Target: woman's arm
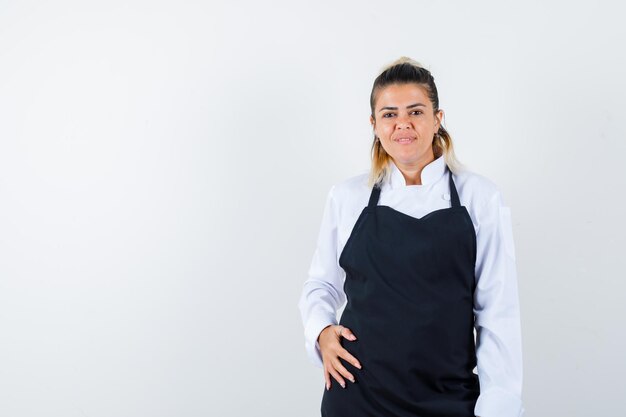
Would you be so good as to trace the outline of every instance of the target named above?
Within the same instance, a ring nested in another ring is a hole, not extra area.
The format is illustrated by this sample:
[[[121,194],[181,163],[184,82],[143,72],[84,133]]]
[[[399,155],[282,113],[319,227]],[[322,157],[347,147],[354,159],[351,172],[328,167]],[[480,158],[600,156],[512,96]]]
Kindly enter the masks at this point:
[[[317,339],[321,331],[330,324],[337,324],[336,312],[346,299],[343,289],[343,282],[345,273],[338,263],[337,247],[338,208],[334,195],[334,186],[332,186],[327,196],[316,248],[308,273],[308,279],[305,281],[298,305],[304,326],[305,348],[310,360],[316,366],[322,369],[323,365],[319,344]]]
[[[513,241],[510,208],[505,206],[500,192],[498,189],[478,214],[476,275],[477,284],[474,301],[475,326],[477,333],[477,367],[480,384],[480,394],[475,409],[475,415],[481,417],[521,417],[525,411],[521,401],[523,371],[520,315],[514,242]]]

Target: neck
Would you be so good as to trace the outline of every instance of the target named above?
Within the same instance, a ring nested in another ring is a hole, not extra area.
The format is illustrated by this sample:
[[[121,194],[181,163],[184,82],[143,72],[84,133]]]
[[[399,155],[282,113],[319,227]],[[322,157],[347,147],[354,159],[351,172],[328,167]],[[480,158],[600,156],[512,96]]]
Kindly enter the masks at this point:
[[[393,160],[405,179],[406,185],[422,185],[421,178],[421,173],[424,167],[430,163],[435,160],[434,154],[431,152],[424,155],[416,161],[409,163],[404,163],[399,161]]]

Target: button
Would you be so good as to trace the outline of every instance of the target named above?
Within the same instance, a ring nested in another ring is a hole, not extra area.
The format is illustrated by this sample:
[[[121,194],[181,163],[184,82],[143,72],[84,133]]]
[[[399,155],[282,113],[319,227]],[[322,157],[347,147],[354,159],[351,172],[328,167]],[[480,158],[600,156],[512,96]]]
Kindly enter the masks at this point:
[[[448,193],[444,193],[443,195],[442,193],[442,198],[445,200],[450,200],[450,194]]]

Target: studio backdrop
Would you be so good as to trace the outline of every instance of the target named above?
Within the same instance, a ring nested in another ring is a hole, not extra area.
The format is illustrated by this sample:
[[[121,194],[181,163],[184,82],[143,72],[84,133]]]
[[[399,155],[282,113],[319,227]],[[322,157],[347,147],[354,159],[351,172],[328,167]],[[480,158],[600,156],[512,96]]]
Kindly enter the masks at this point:
[[[623,9],[619,2],[534,1],[512,4],[497,1],[399,2],[210,1],[0,1],[0,417],[41,417],[318,416],[324,385],[322,371],[308,361],[297,303],[315,249],[325,198],[332,184],[368,170],[372,137],[368,101],[373,80],[383,66],[403,55],[426,65],[436,79],[445,126],[451,134],[459,160],[470,169],[495,181],[511,211],[519,287],[523,344],[525,417],[623,417],[623,378],[626,368],[624,249],[626,245],[624,159],[626,98]]]

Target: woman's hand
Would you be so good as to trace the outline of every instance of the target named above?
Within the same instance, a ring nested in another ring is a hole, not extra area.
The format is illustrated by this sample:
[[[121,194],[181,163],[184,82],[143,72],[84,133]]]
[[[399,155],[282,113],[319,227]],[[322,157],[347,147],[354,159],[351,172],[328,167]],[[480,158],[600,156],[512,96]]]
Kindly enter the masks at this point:
[[[350,329],[341,325],[329,325],[323,329],[318,337],[324,368],[324,376],[326,383],[326,389],[329,390],[331,385],[330,375],[332,375],[340,384],[345,389],[345,382],[342,376],[355,383],[354,376],[343,366],[338,358],[340,357],[351,363],[360,370],[361,368],[359,361],[344,348],[340,345],[340,338],[343,337],[351,341],[357,340]]]

